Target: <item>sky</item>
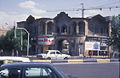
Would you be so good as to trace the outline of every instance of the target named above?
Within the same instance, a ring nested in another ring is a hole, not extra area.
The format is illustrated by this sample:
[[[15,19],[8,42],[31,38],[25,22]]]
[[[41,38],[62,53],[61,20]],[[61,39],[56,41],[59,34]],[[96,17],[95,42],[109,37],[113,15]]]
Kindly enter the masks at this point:
[[[91,10],[85,10],[85,12],[84,16],[86,17],[93,16],[99,14],[101,14],[103,16],[112,16],[120,14],[120,8],[112,8],[111,10],[109,9],[104,9],[100,10],[98,9],[96,10],[92,9],[92,8],[104,8],[109,7],[118,6],[120,7],[120,0],[0,0],[0,26],[9,25],[9,26],[13,26],[15,22],[25,21],[29,15],[31,15],[37,19],[40,18],[53,18],[57,16],[60,12],[66,12],[70,17],[74,17],[81,18],[81,14],[82,14],[80,9],[82,8],[81,2],[82,3],[84,4],[84,9],[91,9]]]

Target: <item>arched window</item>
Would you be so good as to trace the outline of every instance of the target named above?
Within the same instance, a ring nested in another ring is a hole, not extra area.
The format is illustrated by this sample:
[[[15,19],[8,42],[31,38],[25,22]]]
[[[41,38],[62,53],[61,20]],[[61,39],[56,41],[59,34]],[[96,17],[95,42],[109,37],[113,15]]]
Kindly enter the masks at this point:
[[[81,35],[85,35],[85,23],[82,21],[81,20],[78,24],[79,28],[79,34]]]
[[[53,23],[52,22],[48,22],[47,25],[47,34],[52,34],[53,30],[53,29],[52,26],[53,28]]]
[[[66,34],[67,32],[67,27],[68,26],[64,25],[62,27],[62,33]]]
[[[43,21],[41,24],[41,34],[45,34],[45,23]]]
[[[73,29],[72,34],[76,34],[76,26],[77,26],[76,22],[73,22],[72,29],[72,31]]]

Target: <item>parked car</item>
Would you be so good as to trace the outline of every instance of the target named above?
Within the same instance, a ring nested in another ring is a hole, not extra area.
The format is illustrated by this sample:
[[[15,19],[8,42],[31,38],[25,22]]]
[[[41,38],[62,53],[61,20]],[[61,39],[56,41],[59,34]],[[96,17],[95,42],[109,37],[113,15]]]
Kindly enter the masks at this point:
[[[63,74],[56,69],[52,64],[48,63],[35,63],[31,62],[27,63],[21,62],[19,63],[13,63],[5,64],[0,67],[0,78],[65,78]]]
[[[30,59],[29,58],[21,57],[8,56],[0,56],[0,65],[9,63],[16,62],[30,62]]]
[[[69,59],[70,57],[70,55],[64,54],[63,54],[58,50],[47,50],[42,53],[40,54],[37,54],[37,57],[41,59]]]

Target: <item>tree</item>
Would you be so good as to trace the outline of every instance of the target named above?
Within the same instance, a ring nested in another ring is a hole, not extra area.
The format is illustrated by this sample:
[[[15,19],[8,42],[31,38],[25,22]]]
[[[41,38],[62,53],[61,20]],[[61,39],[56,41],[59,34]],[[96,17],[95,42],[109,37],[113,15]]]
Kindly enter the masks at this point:
[[[0,49],[3,49],[4,47],[4,40],[5,36],[3,34],[0,38]]]
[[[2,50],[9,52],[13,50],[13,49],[16,50],[20,51],[21,50],[20,47],[21,49],[20,38],[20,33],[18,29],[17,32],[17,38],[14,38],[14,29],[13,29],[9,31],[8,31],[6,35],[7,36],[1,36],[0,39],[0,49],[4,49]],[[22,33],[24,39],[23,42],[23,47],[26,48],[27,46],[27,41],[25,37],[26,35],[25,31],[24,33]]]
[[[109,43],[109,44],[114,46],[114,48],[118,49],[119,53],[120,51],[120,15],[116,16],[113,17],[111,25],[112,25],[112,30],[111,37]]]

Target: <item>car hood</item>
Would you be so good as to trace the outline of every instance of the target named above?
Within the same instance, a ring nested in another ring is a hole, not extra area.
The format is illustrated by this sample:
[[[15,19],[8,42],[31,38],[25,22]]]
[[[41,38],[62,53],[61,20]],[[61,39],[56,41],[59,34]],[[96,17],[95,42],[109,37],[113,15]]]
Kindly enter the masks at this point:
[[[70,55],[66,54],[61,54],[64,56],[69,56],[70,58]]]

